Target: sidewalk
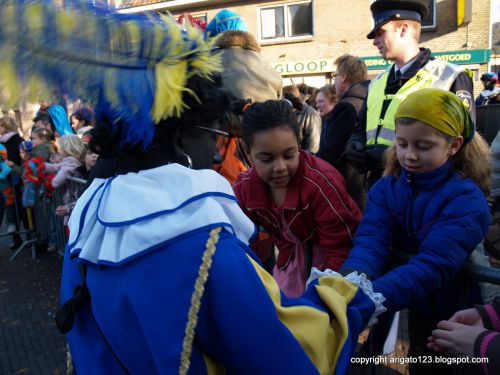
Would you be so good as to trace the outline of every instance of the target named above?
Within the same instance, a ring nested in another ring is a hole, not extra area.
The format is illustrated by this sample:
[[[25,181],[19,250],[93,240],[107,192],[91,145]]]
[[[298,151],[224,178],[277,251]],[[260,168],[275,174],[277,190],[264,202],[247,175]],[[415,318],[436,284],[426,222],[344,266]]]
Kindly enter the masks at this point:
[[[66,345],[64,336],[57,330],[53,317],[58,305],[58,295],[62,258],[56,253],[50,253],[44,252],[38,255],[35,261],[31,261],[31,251],[27,249],[10,263],[8,259],[12,253],[8,247],[11,239],[3,237],[0,241],[0,374],[19,374],[50,375],[66,373]]]

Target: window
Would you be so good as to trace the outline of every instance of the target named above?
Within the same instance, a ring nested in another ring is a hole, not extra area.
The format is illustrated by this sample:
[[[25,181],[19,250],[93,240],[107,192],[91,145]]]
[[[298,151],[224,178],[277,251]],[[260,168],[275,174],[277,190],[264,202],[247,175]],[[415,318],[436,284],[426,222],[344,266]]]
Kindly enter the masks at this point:
[[[425,4],[426,4],[429,10],[429,12],[427,16],[422,21],[422,28],[423,30],[428,29],[432,29],[436,28],[437,24],[436,19],[436,0],[425,0]]]
[[[260,8],[260,39],[264,41],[282,39],[297,38],[313,35],[312,8],[312,1],[294,3],[271,7]]]

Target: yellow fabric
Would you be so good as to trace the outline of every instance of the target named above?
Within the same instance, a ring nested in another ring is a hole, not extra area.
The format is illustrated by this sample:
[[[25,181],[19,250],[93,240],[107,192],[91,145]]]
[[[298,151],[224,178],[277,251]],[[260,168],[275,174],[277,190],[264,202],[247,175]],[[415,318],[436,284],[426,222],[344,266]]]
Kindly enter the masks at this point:
[[[226,372],[224,367],[218,363],[211,357],[204,353],[202,353],[204,362],[207,370],[207,375],[224,375]]]
[[[411,118],[423,122],[436,129],[450,136],[455,137],[459,135],[463,135],[468,139],[472,125],[472,121],[469,112],[460,99],[454,94],[444,90],[428,88],[414,93],[410,95],[402,102],[397,111],[395,116],[396,120],[400,118]]]
[[[348,330],[346,314],[346,307],[357,291],[358,287],[339,276],[321,278],[318,286],[316,286],[319,295],[336,316],[331,322],[328,314],[315,308],[303,305],[285,307],[281,306],[281,299],[280,290],[275,280],[253,260],[248,257],[266,289],[275,306],[279,319],[290,331],[300,344],[318,370],[322,374],[330,374],[334,373],[338,357],[348,335]]]
[[[390,68],[384,72],[380,78],[373,82],[369,90],[367,101],[367,119],[366,123],[367,139],[367,144],[383,144],[389,146],[393,144],[394,140],[393,136],[395,129],[395,114],[401,102],[409,95],[422,89],[431,87],[440,81],[441,76],[434,74],[423,68],[421,69],[399,89],[397,93],[392,95],[385,95],[385,90],[390,70]],[[385,100],[391,100],[383,119],[379,119],[382,112],[383,104]],[[380,131],[377,138],[375,133],[380,124],[383,128],[387,129],[387,132]],[[393,135],[392,136],[383,137],[384,133]]]
[[[165,23],[170,24],[172,33],[171,37],[172,41],[170,49],[170,53],[166,54],[166,58],[158,63],[155,67],[156,72],[155,99],[152,111],[152,117],[155,122],[174,116],[179,117],[186,107],[183,98],[185,91],[198,100],[194,92],[186,88],[187,80],[196,74],[205,78],[210,78],[213,73],[222,71],[221,53],[212,53],[209,45],[213,45],[214,41],[204,41],[203,36],[200,30],[190,24],[186,24],[186,31],[190,39],[195,41],[199,47],[197,49],[185,51],[186,46],[180,29],[172,17],[161,17]],[[184,60],[179,58],[185,54]]]

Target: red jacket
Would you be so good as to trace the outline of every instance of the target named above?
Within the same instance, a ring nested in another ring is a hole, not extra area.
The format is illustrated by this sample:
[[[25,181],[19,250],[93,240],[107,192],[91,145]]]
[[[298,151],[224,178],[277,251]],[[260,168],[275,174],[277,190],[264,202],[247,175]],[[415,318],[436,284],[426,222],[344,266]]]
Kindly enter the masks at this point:
[[[285,200],[278,210],[280,218],[275,211],[268,184],[261,179],[257,174],[254,167],[240,174],[233,187],[240,206],[249,218],[256,224],[265,228],[279,249],[279,254],[276,264],[279,269],[286,267],[293,254],[294,244],[290,238],[296,238],[304,245],[319,245],[325,257],[323,269],[329,268],[338,271],[347,257],[352,245],[352,239],[356,228],[361,218],[361,211],[346,191],[344,179],[338,171],[328,163],[304,151],[300,151],[299,166],[297,171],[290,181],[287,191]]]

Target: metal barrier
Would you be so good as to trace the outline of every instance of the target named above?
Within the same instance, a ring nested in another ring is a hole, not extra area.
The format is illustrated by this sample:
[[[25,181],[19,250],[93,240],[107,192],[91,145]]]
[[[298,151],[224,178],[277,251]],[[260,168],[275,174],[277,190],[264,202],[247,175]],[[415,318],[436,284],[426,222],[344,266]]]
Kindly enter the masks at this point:
[[[494,105],[481,106],[476,108],[476,127],[478,132],[484,137],[487,142],[491,145],[498,132],[500,128],[500,104],[492,104]]]
[[[68,206],[72,210],[76,201],[83,192],[88,181],[71,176],[66,178],[66,183],[59,187],[49,194],[44,185],[35,187],[35,204],[31,207],[26,208],[28,220],[28,228],[25,230],[19,230],[14,233],[21,234],[26,234],[26,238],[20,246],[12,255],[8,260],[12,261],[26,248],[31,247],[32,253],[32,259],[36,260],[36,245],[39,244],[53,246],[58,253],[62,255],[66,246],[67,238],[65,227],[64,218],[55,215],[56,208],[60,206]],[[14,235],[11,233],[0,234],[0,236]],[[18,219],[18,228],[22,227],[19,219]],[[15,203],[20,205],[16,198]]]

